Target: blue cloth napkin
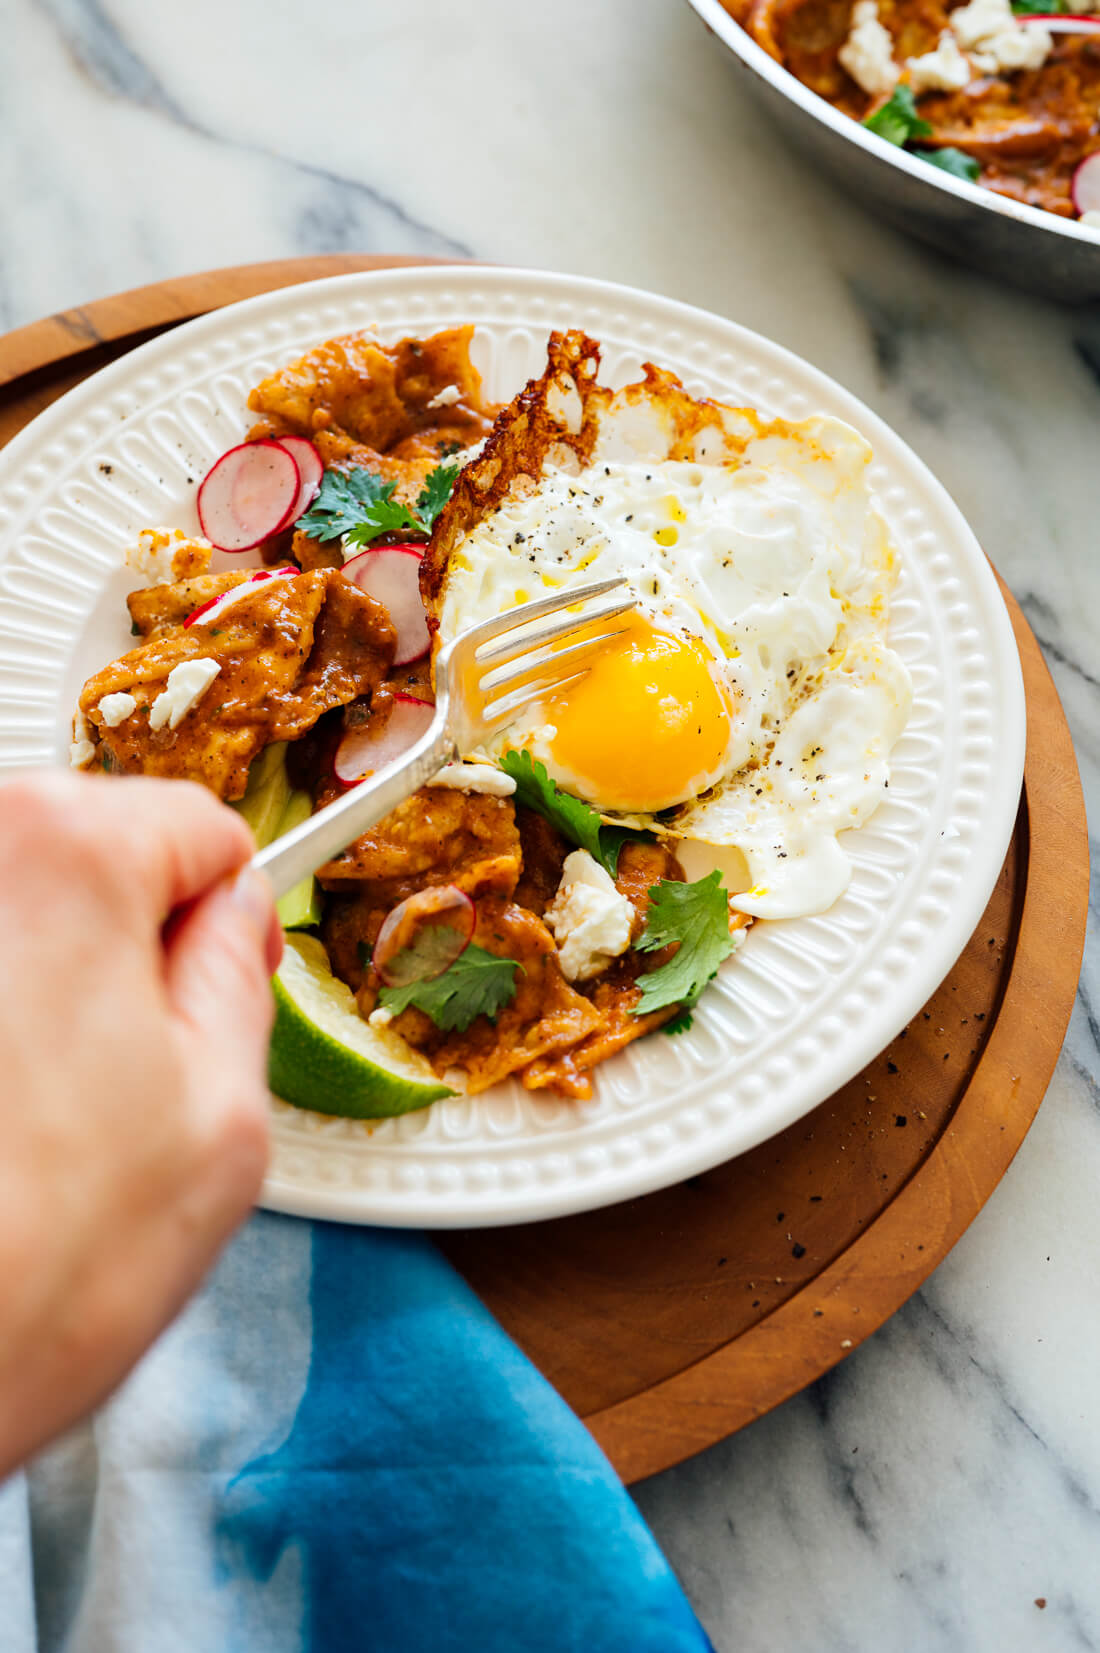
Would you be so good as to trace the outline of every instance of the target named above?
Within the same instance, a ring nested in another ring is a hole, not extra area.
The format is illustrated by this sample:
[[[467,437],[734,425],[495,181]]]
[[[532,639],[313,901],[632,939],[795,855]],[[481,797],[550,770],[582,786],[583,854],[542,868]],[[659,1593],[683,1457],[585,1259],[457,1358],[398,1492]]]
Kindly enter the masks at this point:
[[[0,1489],[0,1648],[5,1653],[457,1653],[697,1653],[711,1647],[643,1522],[592,1439],[429,1241],[407,1233],[343,1227],[257,1214],[230,1247],[205,1288],[103,1411]]]

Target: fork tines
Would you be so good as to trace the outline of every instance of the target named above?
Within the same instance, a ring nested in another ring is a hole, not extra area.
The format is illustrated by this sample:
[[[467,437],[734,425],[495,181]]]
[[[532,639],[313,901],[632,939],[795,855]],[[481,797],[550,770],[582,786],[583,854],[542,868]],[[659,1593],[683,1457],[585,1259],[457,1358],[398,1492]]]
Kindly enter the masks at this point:
[[[625,628],[607,629],[564,646],[552,647],[575,632],[621,617],[633,608],[635,600],[629,593],[591,607],[592,600],[624,588],[625,580],[614,578],[567,590],[527,605],[487,624],[482,642],[504,635],[505,641],[487,650],[479,644],[475,657],[479,667],[488,666],[477,687],[488,702],[482,714],[491,721],[512,717],[522,707],[549,693],[555,693],[585,676],[589,667],[583,663],[591,654],[621,634]],[[550,618],[551,624],[536,626],[530,623]],[[545,674],[533,679],[532,673]]]
[[[625,586],[626,582],[622,577],[614,577],[582,586],[562,589],[554,595],[532,601],[496,617],[480,623],[466,634],[468,640],[476,645],[479,663],[483,663],[493,656],[482,652],[483,645],[506,633],[516,631],[535,621],[564,611]],[[593,616],[577,616],[573,624],[578,626],[587,623]],[[529,640],[537,643],[544,639],[538,634],[533,634]],[[627,607],[633,606],[634,598],[626,602]]]

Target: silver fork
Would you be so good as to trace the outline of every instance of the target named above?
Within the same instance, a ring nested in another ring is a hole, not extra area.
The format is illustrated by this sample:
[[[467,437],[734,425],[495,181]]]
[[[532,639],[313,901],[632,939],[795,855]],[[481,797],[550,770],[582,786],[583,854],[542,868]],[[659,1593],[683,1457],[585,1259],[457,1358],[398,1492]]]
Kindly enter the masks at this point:
[[[612,597],[626,582],[618,577],[592,583],[525,604],[467,630],[441,650],[435,661],[436,710],[432,725],[410,750],[253,856],[252,865],[268,877],[277,897],[286,893],[318,867],[335,856],[455,759],[478,748],[488,735],[505,727],[523,707],[586,676],[590,654],[620,633],[611,629],[570,644],[567,639],[578,630],[619,618],[635,606],[632,596]],[[552,622],[532,629],[532,621]]]

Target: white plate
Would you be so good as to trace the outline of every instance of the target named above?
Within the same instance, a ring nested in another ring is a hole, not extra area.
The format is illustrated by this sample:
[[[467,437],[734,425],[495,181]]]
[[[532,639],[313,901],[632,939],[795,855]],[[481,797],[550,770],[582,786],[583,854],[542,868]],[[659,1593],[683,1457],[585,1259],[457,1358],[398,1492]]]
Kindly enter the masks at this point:
[[[201,318],[140,348],[71,391],[15,438],[0,458],[0,768],[66,762],[71,709],[84,678],[131,644],[122,600],[132,581],[120,567],[123,550],[146,525],[196,527],[195,484],[215,457],[245,433],[248,387],[307,347],[344,330],[372,325],[385,340],[470,320],[477,325],[474,356],[494,397],[506,399],[542,365],[548,329],[579,325],[603,342],[604,379],[621,384],[648,358],[679,372],[691,390],[794,419],[822,410],[852,422],[875,446],[872,481],[902,561],[889,638],[913,674],[913,716],[894,753],[889,799],[847,845],[855,866],[851,888],[826,916],[758,925],[706,994],[689,1036],[646,1038],[598,1069],[594,1100],[579,1104],[505,1085],[477,1098],[457,1097],[374,1128],[275,1105],[273,1159],[263,1203],[280,1210],[353,1221],[447,1227],[529,1220],[589,1209],[657,1189],[749,1149],[809,1112],[884,1047],[948,973],[980,918],[1007,849],[1020,793],[1025,739],[1024,689],[1009,621],[987,561],[957,508],[915,455],[869,409],[788,352],[725,320],[655,296],[594,281],[519,270],[443,267],[349,275],[265,295]]]

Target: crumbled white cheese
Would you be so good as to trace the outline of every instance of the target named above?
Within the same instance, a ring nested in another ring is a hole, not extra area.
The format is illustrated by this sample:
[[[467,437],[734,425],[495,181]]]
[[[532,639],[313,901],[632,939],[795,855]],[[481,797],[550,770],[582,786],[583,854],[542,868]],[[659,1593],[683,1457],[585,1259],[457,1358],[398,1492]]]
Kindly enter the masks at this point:
[[[634,911],[632,905],[618,890],[606,870],[585,850],[576,850],[565,859],[561,881],[553,901],[545,913],[545,921],[557,940],[561,972],[570,981],[587,981],[602,971],[629,947]]]
[[[196,552],[207,554],[201,559],[205,567],[214,548],[203,538],[190,536],[180,529],[162,527],[144,530],[139,536],[137,546],[127,552],[125,560],[128,566],[145,576],[150,585],[169,583],[181,577],[182,561],[179,553]],[[193,555],[186,560],[194,564]]]
[[[970,0],[969,4],[949,12],[948,26],[960,46],[968,53],[973,67],[984,74],[1008,74],[1024,69],[1036,69],[1044,63],[1054,43],[1049,31],[1037,24],[1022,25],[1012,12],[1010,0]]]
[[[946,29],[941,34],[936,48],[928,53],[908,59],[906,65],[909,75],[909,85],[915,97],[929,91],[957,91],[966,87],[972,77],[971,67],[950,30]]]
[[[1096,231],[1100,231],[1100,211],[1094,209],[1087,211],[1080,215],[1078,222],[1082,225]]]
[[[115,728],[135,711],[137,703],[134,696],[125,692],[117,692],[103,697],[97,705],[103,724],[111,728]]]
[[[79,706],[73,715],[72,740],[69,750],[71,767],[82,768],[94,757],[95,748],[91,738],[92,730]]]
[[[511,776],[489,764],[473,762],[456,762],[445,765],[431,780],[431,785],[501,797],[511,796],[516,791],[516,782]]]
[[[948,25],[960,45],[965,49],[977,46],[983,41],[1007,27],[1006,21],[1015,24],[1009,0],[969,0],[968,4],[957,8],[949,14]]]
[[[373,1010],[367,1019],[370,1026],[377,1028],[383,1028],[389,1025],[394,1019],[394,1013],[391,1009],[380,1005]]]
[[[127,564],[148,577],[150,584],[168,583],[174,579],[173,557],[179,541],[184,537],[179,532],[167,529],[148,529],[139,534],[137,546],[126,554]]]
[[[453,405],[462,400],[462,391],[455,385],[451,384],[444,387],[426,404],[428,409],[435,409]]]
[[[877,0],[857,0],[852,11],[851,27],[847,41],[838,54],[839,62],[867,95],[882,96],[891,92],[899,80],[901,71],[893,59],[893,44],[891,34],[879,21]]]
[[[986,74],[1010,74],[1024,70],[1035,70],[1043,65],[1053,47],[1053,39],[1049,31],[1037,25],[1025,27],[1017,23],[1012,31],[997,35],[984,42],[980,50],[970,52],[972,64]]]
[[[169,673],[165,688],[152,703],[149,716],[150,727],[159,731],[166,723],[173,731],[205,692],[221,669],[218,662],[209,658],[198,658],[182,662]]]

